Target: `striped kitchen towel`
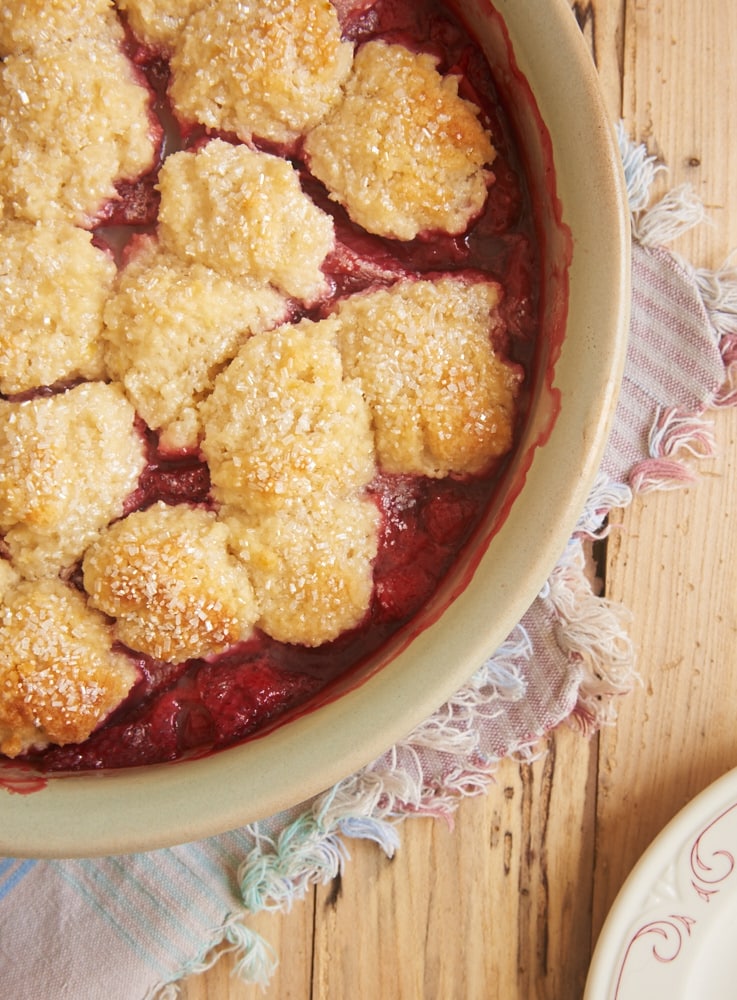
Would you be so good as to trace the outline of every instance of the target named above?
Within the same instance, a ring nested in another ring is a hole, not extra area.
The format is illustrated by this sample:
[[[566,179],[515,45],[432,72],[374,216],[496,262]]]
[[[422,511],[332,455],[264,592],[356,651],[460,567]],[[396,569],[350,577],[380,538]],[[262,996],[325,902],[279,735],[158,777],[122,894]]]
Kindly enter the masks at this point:
[[[400,821],[414,815],[448,815],[463,797],[485,790],[501,757],[534,753],[542,735],[567,719],[588,732],[614,717],[618,697],[631,689],[635,668],[626,610],[597,596],[585,571],[585,542],[605,534],[608,511],[628,505],[634,492],[676,486],[694,479],[696,459],[714,452],[714,437],[707,410],[737,402],[737,274],[727,268],[716,273],[697,270],[665,248],[676,235],[702,220],[704,211],[688,187],[675,190],[654,207],[647,202],[658,165],[643,146],[632,144],[620,127],[620,141],[633,219],[633,308],[625,378],[610,439],[596,483],[574,535],[538,598],[501,648],[445,706],[375,762],[313,800],[263,822],[204,841],[134,856],[62,861],[0,860],[0,996],[19,1000],[149,1000],[176,996],[176,981],[216,960],[226,949],[237,953],[237,970],[246,980],[267,982],[275,960],[269,945],[249,929],[249,915],[264,909],[286,909],[315,883],[333,878],[346,862],[350,838],[370,838],[391,855],[398,844]]]

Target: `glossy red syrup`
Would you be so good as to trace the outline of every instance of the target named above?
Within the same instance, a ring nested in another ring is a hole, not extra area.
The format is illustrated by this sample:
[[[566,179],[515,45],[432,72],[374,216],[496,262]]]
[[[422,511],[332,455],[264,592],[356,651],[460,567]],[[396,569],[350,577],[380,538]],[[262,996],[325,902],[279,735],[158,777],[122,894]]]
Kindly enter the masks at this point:
[[[140,668],[140,680],[125,703],[83,744],[50,749],[26,758],[43,772],[111,768],[173,760],[231,745],[299,711],[308,710],[312,696],[329,697],[331,685],[361,664],[422,608],[459,555],[494,494],[501,467],[477,479],[461,481],[378,475],[369,489],[383,517],[372,604],[362,626],[315,650],[280,644],[262,634],[212,660],[195,660],[176,666],[131,653]],[[534,362],[539,310],[539,263],[532,207],[522,162],[486,61],[460,24],[435,0],[335,0],[345,35],[358,43],[376,36],[437,54],[441,71],[459,74],[462,94],[479,105],[498,152],[485,213],[463,237],[428,234],[407,244],[383,240],[356,227],[300,163],[299,149],[286,151],[301,171],[305,190],[336,220],[337,247],[325,266],[336,296],[408,276],[454,271],[483,273],[500,281],[506,291],[502,309],[506,332],[499,348],[529,371]],[[160,450],[155,436],[144,427],[149,460],[136,491],[128,500],[126,514],[159,500],[211,505],[208,470],[198,454],[167,455]],[[95,238],[120,254],[131,234],[156,229],[156,169],[148,175],[119,185],[119,198],[101,210]],[[174,119],[166,98],[168,67],[161,55],[142,46],[129,34],[126,51],[151,85],[153,108],[168,135],[163,153],[207,140],[206,134]],[[522,400],[521,421],[527,404]]]

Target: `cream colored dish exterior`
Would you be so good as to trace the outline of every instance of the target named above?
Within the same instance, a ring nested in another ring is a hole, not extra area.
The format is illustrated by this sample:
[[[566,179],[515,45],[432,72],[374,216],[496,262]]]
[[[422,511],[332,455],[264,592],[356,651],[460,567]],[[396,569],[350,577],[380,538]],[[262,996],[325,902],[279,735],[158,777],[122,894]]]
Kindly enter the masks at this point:
[[[629,313],[629,219],[617,144],[600,95],[595,70],[567,0],[497,0],[496,7],[506,26],[519,70],[527,79],[552,142],[558,198],[573,240],[566,331],[553,383],[560,395],[560,412],[548,438],[535,448],[524,484],[462,593],[406,646],[360,684],[324,706],[244,745],[190,762],[48,779],[46,788],[26,795],[0,789],[0,854],[13,856],[60,857],[101,855],[147,850],[213,835],[297,804],[371,761],[439,707],[502,642],[535,597],[564,548],[594,480],[612,419],[624,362]],[[487,0],[462,0],[458,3],[491,59],[501,51],[498,19],[490,18]],[[530,452],[547,418],[533,414],[522,449]],[[539,131],[533,124],[529,137],[534,144]]]

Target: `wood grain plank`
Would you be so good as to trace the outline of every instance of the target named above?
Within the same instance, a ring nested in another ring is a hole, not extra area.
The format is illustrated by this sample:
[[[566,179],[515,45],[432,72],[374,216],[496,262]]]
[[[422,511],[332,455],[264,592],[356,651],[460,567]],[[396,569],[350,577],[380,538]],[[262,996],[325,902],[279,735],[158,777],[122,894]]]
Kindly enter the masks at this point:
[[[594,927],[596,933],[627,873],[661,827],[696,793],[737,762],[737,731],[734,725],[734,693],[737,689],[737,526],[735,513],[737,413],[721,412],[715,420],[720,456],[701,465],[701,480],[690,490],[639,498],[621,518],[609,544],[607,583],[611,597],[625,601],[634,611],[633,634],[638,650],[642,686],[622,704],[617,726],[602,733],[597,824],[597,857]],[[626,25],[624,107],[634,135],[643,139],[667,163],[668,173],[659,178],[659,191],[683,183],[691,183],[707,207],[713,222],[680,237],[675,246],[686,258],[702,266],[718,266],[737,243],[737,190],[728,152],[737,149],[737,69],[729,47],[737,27],[737,6],[714,0],[671,0],[667,3],[628,4]]]
[[[618,121],[622,113],[623,66],[625,57],[624,42],[625,10],[626,0],[571,0],[571,7],[591,52],[596,66],[601,88],[612,122]]]
[[[543,745],[544,755],[529,764],[505,760],[487,794],[461,803],[452,827],[436,820],[410,819],[402,825],[402,848],[390,862],[373,843],[352,843],[351,860],[340,881],[315,891],[314,957],[309,954],[313,901],[298,903],[289,915],[260,915],[250,924],[274,944],[282,964],[266,992],[232,979],[233,960],[227,955],[208,973],[188,978],[181,993],[184,1000],[253,1000],[257,997],[326,1000],[391,998],[395,1000],[541,1000],[580,995],[588,964],[594,837],[596,743],[565,727]]]
[[[545,744],[546,753],[531,764],[505,760],[486,795],[462,802],[452,827],[437,821],[413,818],[402,825],[403,847],[390,863],[372,845],[356,844],[339,893],[317,890],[314,1000],[373,1000],[377,997],[405,1000],[529,1000],[539,997],[573,997],[581,992],[589,953],[578,941],[588,939],[591,907],[590,887],[593,864],[593,827],[596,747],[577,732],[564,730]]]
[[[325,887],[286,916],[260,916],[254,923],[276,947],[283,965],[266,993],[229,981],[230,960],[186,983],[184,1000],[250,1000],[257,996],[325,1000],[352,998],[528,1000],[571,1000],[581,995],[591,944],[621,882],[650,839],[690,796],[737,761],[737,737],[732,708],[736,685],[737,514],[735,510],[737,414],[724,412],[716,418],[720,457],[704,465],[699,485],[682,493],[649,495],[619,517],[608,547],[607,582],[609,594],[634,609],[633,627],[643,685],[621,703],[618,723],[591,742],[564,728],[549,739],[549,754],[529,765],[506,761],[487,795],[461,803],[453,831],[436,822],[410,819],[402,828],[402,849],[391,864],[372,845],[358,844],[340,886]],[[737,149],[737,64],[728,51],[737,26],[737,5],[715,0],[594,0],[572,5],[595,54],[610,112],[615,119],[623,112],[634,136],[647,140],[668,163],[669,175],[659,179],[660,191],[687,179],[706,203],[715,222],[680,239],[677,248],[696,262],[716,265],[737,242],[737,172],[731,169],[729,152]]]

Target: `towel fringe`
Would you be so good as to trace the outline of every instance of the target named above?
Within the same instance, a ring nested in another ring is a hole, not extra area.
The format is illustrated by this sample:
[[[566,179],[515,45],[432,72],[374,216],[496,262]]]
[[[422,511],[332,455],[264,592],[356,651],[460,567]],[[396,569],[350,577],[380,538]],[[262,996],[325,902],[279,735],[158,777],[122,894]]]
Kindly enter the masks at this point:
[[[635,493],[644,494],[657,490],[672,490],[693,484],[698,476],[682,456],[700,459],[715,456],[716,450],[713,423],[699,414],[686,414],[675,408],[659,408],[649,432],[649,457],[633,466],[629,477],[630,485]]]
[[[143,1000],[176,1000],[180,995],[180,986],[177,982],[162,984],[155,984],[145,995]],[[187,972],[181,975],[186,976]]]
[[[634,466],[630,474],[630,483],[634,492],[640,494],[646,494],[657,490],[662,491],[678,489],[693,484],[697,478],[696,473],[683,463],[669,459],[646,459]]]
[[[708,220],[705,208],[692,186],[685,183],[669,191],[663,198],[650,208],[633,214],[632,223],[632,234],[634,239],[644,247],[651,248],[666,246],[691,229]]]
[[[713,326],[719,338],[737,334],[737,268],[728,260],[717,270],[691,269],[702,299]]]
[[[712,398],[706,399],[702,413],[684,413],[674,408],[663,408],[657,412],[649,435],[649,457],[633,467],[629,477],[629,485],[634,493],[676,489],[694,483],[697,477],[684,458],[712,457],[716,451],[712,424],[702,416],[704,411],[737,405],[737,267],[728,259],[717,270],[698,269],[677,254],[669,251],[692,279],[698,291],[724,364],[724,377],[722,385]],[[682,185],[673,189],[652,207],[648,207],[648,196],[656,174],[665,168],[650,155],[644,145],[632,143],[621,121],[616,131],[624,167],[634,240],[649,248],[667,245],[695,226],[710,221],[704,206],[691,185]]]
[[[295,901],[303,898],[311,885],[327,883],[343,872],[344,861],[349,857],[346,847],[334,831],[324,831],[319,828],[313,813],[308,811],[286,826],[275,841],[270,838],[259,837],[255,845],[238,868],[236,875],[244,905],[248,912],[275,911],[288,912]]]
[[[652,458],[670,458],[684,451],[695,457],[713,457],[716,451],[713,423],[697,414],[685,414],[673,407],[661,407],[656,414],[649,436],[649,453]]]
[[[624,121],[619,121],[615,129],[622,161],[629,206],[631,212],[636,213],[646,208],[649,202],[652,185],[657,174],[666,170],[665,165],[658,162],[656,157],[649,153],[645,144],[636,144],[630,139]]]
[[[278,965],[278,957],[273,947],[261,936],[248,927],[243,921],[245,913],[236,913],[227,918],[214,940],[210,942],[200,955],[187,964],[179,973],[176,981],[156,985],[146,993],[144,1000],[177,1000],[181,993],[180,986],[181,980],[189,976],[200,974],[211,968],[226,954],[231,954],[234,959],[232,974],[246,984],[258,985],[265,991]]]
[[[588,537],[593,540],[600,540],[607,537],[610,532],[610,526],[605,523],[611,510],[616,509],[622,509],[628,506],[632,500],[632,491],[628,484],[618,482],[603,473],[599,472],[587,500],[584,508],[576,526],[575,535]]]
[[[580,542],[569,546],[566,556],[551,574],[549,596],[559,618],[557,637],[560,646],[571,658],[580,662],[584,672],[574,717],[588,720],[586,728],[590,730],[613,721],[615,701],[633,689],[636,679],[634,646],[627,630],[631,615],[624,606],[594,594],[585,571],[586,561],[583,546]]]
[[[231,954],[234,960],[232,974],[245,983],[260,985],[265,990],[278,966],[278,956],[272,945],[242,922],[242,917],[232,918],[225,928],[224,942],[218,948],[218,958],[225,954]]]
[[[492,657],[488,658],[472,677],[467,688],[469,701],[474,702],[476,693],[487,703],[491,700],[513,702],[522,699],[526,691],[526,684],[522,671],[522,665],[532,657],[532,646],[528,633],[522,624],[518,624]],[[463,690],[455,698],[459,701],[465,697]]]
[[[658,173],[667,172],[667,168],[649,153],[644,143],[635,144],[629,137],[624,122],[620,121],[615,128],[624,171],[625,183],[631,217],[632,238],[644,246],[653,247],[668,244],[687,231],[707,219],[705,208],[691,185],[685,184],[671,190],[657,203],[650,205],[651,189]]]

